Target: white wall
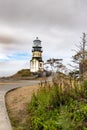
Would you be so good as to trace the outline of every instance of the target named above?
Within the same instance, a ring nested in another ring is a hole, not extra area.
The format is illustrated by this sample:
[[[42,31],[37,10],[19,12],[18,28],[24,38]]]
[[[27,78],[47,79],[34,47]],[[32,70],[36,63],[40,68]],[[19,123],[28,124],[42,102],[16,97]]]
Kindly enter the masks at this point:
[[[33,72],[37,72],[39,67],[39,62],[38,61],[34,59],[34,60],[30,62],[30,71]]]
[[[30,64],[30,71],[33,72],[38,72],[39,70],[43,71],[44,66],[43,68],[43,62],[39,62],[39,61],[35,59],[31,61]],[[42,64],[41,68],[40,65],[40,64]]]

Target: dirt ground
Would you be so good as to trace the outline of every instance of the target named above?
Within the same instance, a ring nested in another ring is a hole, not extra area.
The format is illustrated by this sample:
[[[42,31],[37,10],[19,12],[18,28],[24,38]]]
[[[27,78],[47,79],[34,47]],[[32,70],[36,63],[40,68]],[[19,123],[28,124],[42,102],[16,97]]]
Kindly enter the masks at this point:
[[[10,115],[10,117],[16,117],[21,116],[21,117],[25,116],[24,113],[24,111],[25,113],[27,102],[28,104],[31,99],[33,92],[37,92],[40,86],[36,85],[37,86],[28,86],[30,87],[27,86],[20,88],[14,90],[7,93],[6,96],[6,103],[8,111],[8,112]]]

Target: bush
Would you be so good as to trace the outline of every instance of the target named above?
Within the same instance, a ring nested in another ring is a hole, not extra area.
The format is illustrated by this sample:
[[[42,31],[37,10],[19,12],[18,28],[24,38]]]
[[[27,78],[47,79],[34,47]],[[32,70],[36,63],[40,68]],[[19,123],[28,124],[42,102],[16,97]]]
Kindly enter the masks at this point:
[[[45,83],[41,87],[38,91],[37,94],[33,93],[31,101],[27,106],[27,116],[25,122],[21,124],[19,123],[22,126],[18,127],[18,122],[17,120],[13,120],[13,122],[14,130],[87,130],[87,82],[85,81],[82,83],[78,82],[75,80],[63,80],[58,78],[58,79],[53,81],[53,84]]]
[[[87,118],[87,105],[85,101],[84,103],[84,99],[86,100],[86,98],[83,99],[80,98],[80,93],[83,92],[83,87],[84,85],[84,88],[86,83],[83,83],[83,85],[79,90],[78,88],[77,90],[75,85],[75,88],[71,88],[71,90],[65,87],[66,88],[61,89],[61,86],[59,86],[47,87],[47,86],[42,88],[38,91],[37,95],[33,94],[32,99],[28,106],[29,117],[27,120],[28,122],[26,123],[30,124],[26,130],[62,130],[86,130],[87,126],[86,122]],[[78,86],[79,85],[75,84],[76,85]]]

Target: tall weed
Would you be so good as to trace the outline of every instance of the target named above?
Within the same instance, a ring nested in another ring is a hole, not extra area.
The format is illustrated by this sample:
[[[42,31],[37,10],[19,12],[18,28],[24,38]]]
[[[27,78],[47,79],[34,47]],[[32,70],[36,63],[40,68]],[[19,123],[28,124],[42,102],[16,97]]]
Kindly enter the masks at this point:
[[[69,78],[67,81],[63,79],[59,80],[58,78],[58,81],[54,80],[52,84],[50,86],[46,84],[43,85],[43,87],[41,87],[37,94],[33,94],[32,100],[31,101],[28,106],[28,110],[29,116],[27,120],[28,120],[28,128],[25,130],[86,130],[87,126],[87,113],[86,95],[87,91],[86,92],[87,86],[87,82],[80,84],[76,81],[73,80],[69,81]],[[83,94],[83,98],[82,96],[81,94]]]

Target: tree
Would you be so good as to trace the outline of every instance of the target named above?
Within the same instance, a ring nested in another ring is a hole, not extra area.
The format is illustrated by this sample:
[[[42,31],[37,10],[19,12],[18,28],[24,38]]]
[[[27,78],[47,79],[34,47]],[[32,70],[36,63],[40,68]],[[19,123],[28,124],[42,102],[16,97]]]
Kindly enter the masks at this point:
[[[67,68],[62,64],[62,60],[64,59],[59,59],[51,58],[47,60],[45,64],[46,66],[46,68],[50,68],[52,72],[53,77],[55,74],[55,72],[61,72]]]
[[[75,55],[73,57],[73,62],[77,63],[79,66],[79,73],[83,80],[84,74],[87,70],[87,50],[86,46],[87,48],[86,34],[87,33],[83,33],[80,44],[78,47],[77,45],[78,49],[79,50],[77,50]]]

